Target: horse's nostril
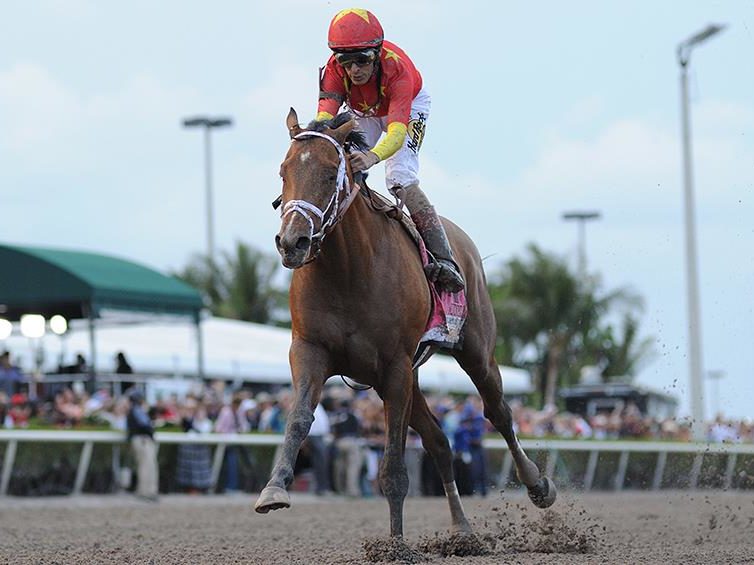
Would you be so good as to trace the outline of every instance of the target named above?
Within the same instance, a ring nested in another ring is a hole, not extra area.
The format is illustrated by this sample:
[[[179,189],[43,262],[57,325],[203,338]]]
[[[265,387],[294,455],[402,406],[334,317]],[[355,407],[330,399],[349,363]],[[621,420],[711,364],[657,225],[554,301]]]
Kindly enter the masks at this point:
[[[280,235],[276,235],[275,238],[275,244],[277,249],[281,249],[281,239]]]
[[[296,248],[299,250],[305,250],[309,248],[310,244],[310,239],[307,237],[299,237],[296,243]]]

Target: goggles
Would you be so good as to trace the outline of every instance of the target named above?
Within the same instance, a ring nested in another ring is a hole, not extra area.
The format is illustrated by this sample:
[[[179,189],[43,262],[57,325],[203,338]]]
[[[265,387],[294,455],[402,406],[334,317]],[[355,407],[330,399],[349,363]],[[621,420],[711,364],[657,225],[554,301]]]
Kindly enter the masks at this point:
[[[348,67],[355,63],[357,66],[365,66],[375,61],[377,57],[377,52],[372,49],[362,51],[336,52],[335,51],[334,56],[338,64],[344,67]]]

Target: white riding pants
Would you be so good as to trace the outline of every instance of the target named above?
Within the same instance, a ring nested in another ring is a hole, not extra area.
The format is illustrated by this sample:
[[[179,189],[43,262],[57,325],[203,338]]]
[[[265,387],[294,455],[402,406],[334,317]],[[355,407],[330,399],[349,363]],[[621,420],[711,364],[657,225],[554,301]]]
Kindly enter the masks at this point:
[[[419,163],[418,156],[424,136],[431,108],[431,98],[423,87],[412,102],[408,127],[406,137],[402,146],[399,150],[385,161],[385,181],[388,189],[397,186],[405,187],[419,183]],[[356,119],[358,128],[364,132],[369,147],[375,147],[383,133],[387,131],[387,117],[363,117],[357,115]]]

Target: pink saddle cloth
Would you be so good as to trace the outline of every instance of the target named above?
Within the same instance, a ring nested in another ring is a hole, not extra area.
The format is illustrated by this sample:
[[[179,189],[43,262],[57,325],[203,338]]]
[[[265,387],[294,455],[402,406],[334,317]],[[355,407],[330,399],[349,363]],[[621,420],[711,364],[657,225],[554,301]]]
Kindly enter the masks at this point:
[[[428,351],[430,346],[435,346],[443,348],[460,349],[462,342],[462,330],[467,317],[468,307],[464,290],[455,293],[437,289],[434,283],[428,281],[432,298],[432,310],[425,331],[421,339],[417,354],[424,353],[415,357],[415,366],[421,365],[429,356]],[[424,267],[430,263],[429,255],[423,240],[419,239],[419,249]]]

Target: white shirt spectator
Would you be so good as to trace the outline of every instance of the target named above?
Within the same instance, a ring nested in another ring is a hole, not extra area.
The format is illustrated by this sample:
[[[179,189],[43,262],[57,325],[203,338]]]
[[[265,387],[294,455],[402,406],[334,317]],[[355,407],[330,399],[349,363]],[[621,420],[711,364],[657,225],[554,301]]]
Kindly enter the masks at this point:
[[[330,433],[330,425],[327,413],[321,404],[317,404],[313,414],[314,416],[314,420],[309,431],[309,435],[314,436],[319,436],[324,437]]]

